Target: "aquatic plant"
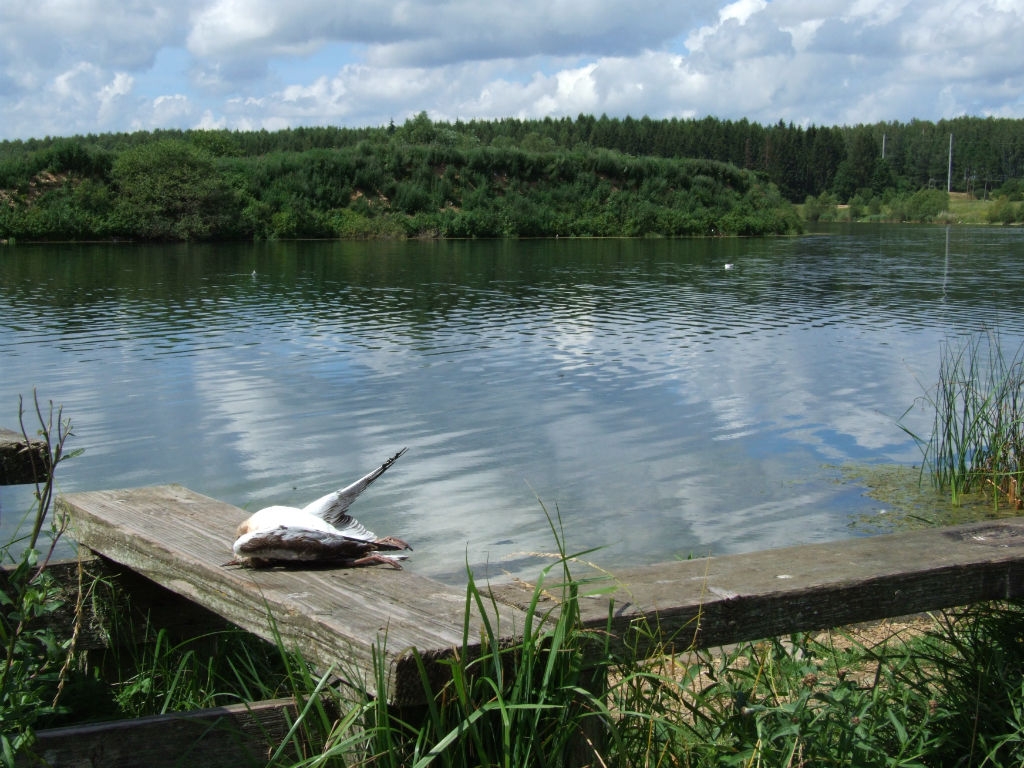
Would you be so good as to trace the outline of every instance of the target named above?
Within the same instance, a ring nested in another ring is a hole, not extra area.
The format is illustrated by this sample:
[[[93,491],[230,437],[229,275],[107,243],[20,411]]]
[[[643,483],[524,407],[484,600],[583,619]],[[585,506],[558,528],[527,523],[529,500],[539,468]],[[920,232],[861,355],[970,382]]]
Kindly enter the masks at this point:
[[[1004,502],[1017,509],[1022,507],[1021,485],[1024,455],[1024,347],[1019,347],[1011,358],[1005,354],[997,332],[985,331],[968,337],[943,342],[938,381],[933,392],[920,398],[934,411],[932,432],[928,439],[921,438],[901,423],[901,427],[920,445],[923,454],[922,471],[927,468],[937,486],[950,492],[954,503],[959,503],[964,494],[977,490],[990,491],[996,504]]]

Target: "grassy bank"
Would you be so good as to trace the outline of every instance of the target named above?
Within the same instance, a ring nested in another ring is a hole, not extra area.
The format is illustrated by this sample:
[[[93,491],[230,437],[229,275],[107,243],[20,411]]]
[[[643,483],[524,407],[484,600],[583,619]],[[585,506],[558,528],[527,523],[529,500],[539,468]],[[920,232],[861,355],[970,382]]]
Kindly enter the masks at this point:
[[[537,582],[532,611],[542,590],[560,596],[546,629],[507,649],[488,644],[482,657],[453,664],[453,680],[440,690],[426,689],[429,703],[423,718],[399,719],[381,705],[366,701],[340,732],[334,725],[325,749],[300,765],[477,766],[579,765],[608,766],[819,766],[1019,765],[1024,756],[1020,746],[1021,686],[1024,654],[1015,629],[1024,616],[1020,605],[984,606],[930,618],[924,631],[863,641],[854,630],[792,635],[715,651],[689,651],[646,658],[629,649],[613,653],[607,635],[578,626],[578,600],[604,581],[574,578],[575,557],[565,556]],[[470,583],[466,611],[486,609],[486,596]],[[686,638],[672,638],[675,647],[686,646]]]
[[[1024,605],[981,606],[919,619],[914,630],[877,628],[869,635],[860,627],[791,635],[709,651],[687,649],[690,630],[666,641],[664,654],[650,658],[630,648],[617,648],[606,632],[584,628],[579,621],[579,600],[608,586],[610,577],[582,563],[583,554],[559,551],[553,564],[540,571],[526,612],[547,621],[510,646],[499,643],[500,627],[488,625],[484,637],[463,637],[463,650],[450,664],[450,680],[438,688],[423,678],[426,707],[400,711],[335,684],[344,667],[316,673],[298,654],[232,631],[172,642],[166,628],[148,627],[149,644],[126,656],[113,649],[96,656],[76,651],[72,640],[54,637],[18,664],[33,670],[11,694],[35,697],[35,710],[4,708],[5,732],[21,717],[32,717],[13,748],[32,754],[32,729],[97,715],[96,701],[109,701],[106,717],[123,718],[289,694],[300,704],[288,736],[271,746],[268,766],[532,766],[765,765],[928,766],[1019,765],[1022,758],[1024,645],[1018,640]],[[466,590],[465,614],[493,615],[487,590],[470,580]],[[41,637],[28,621],[20,633],[25,639]],[[389,671],[383,661],[376,666],[379,689]],[[481,654],[468,649],[483,640]],[[111,648],[127,647],[113,637]]]
[[[54,240],[233,241],[306,238],[394,238],[621,237],[791,234],[802,229],[792,205],[756,173],[725,162],[688,158],[641,156],[585,145],[559,149],[549,145],[482,144],[473,137],[454,133],[440,137],[430,131],[381,131],[345,137],[345,143],[310,149],[269,151],[264,147],[233,151],[209,145],[210,134],[192,133],[172,136],[140,134],[106,147],[85,139],[0,157],[0,239],[22,242]]]
[[[712,651],[678,650],[649,660],[628,650],[613,651],[607,635],[578,625],[578,600],[601,587],[607,576],[579,577],[573,572],[586,569],[570,553],[539,575],[530,611],[539,610],[541,593],[558,597],[547,624],[510,647],[492,643],[498,632],[488,632],[481,655],[461,655],[451,663],[451,680],[438,689],[424,682],[428,704],[425,708],[397,711],[334,684],[343,668],[316,673],[299,655],[229,633],[166,645],[160,629],[134,672],[109,682],[117,707],[107,716],[120,717],[193,708],[247,695],[256,700],[267,695],[265,688],[229,691],[256,656],[274,663],[254,677],[277,681],[277,695],[293,695],[301,705],[287,737],[271,746],[268,766],[560,766],[564,765],[801,766],[1005,766],[1021,764],[1024,650],[1019,638],[1024,605],[981,606],[919,619],[915,628],[852,628],[775,638]],[[103,679],[96,676],[92,697],[76,701],[63,694],[58,704],[68,723],[93,709]],[[487,592],[471,583],[466,592],[466,613],[488,610]],[[30,732],[19,746],[26,755],[32,750]],[[81,670],[82,659],[76,655],[70,666]]]
[[[841,203],[832,195],[826,194],[816,198],[811,196],[797,208],[802,220],[810,222],[849,222],[936,223],[982,225],[1024,225],[1024,202],[1004,196],[984,199],[979,199],[965,193],[950,193],[936,189],[926,189],[911,193],[888,190],[882,195],[863,194],[854,196],[848,203]]]

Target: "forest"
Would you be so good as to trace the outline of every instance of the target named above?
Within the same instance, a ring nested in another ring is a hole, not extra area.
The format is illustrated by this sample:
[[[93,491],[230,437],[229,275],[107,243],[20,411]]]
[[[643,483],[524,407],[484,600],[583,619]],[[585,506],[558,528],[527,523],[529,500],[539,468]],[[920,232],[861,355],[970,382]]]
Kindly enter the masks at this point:
[[[816,219],[839,204],[886,214],[892,220],[928,221],[945,209],[947,176],[953,191],[997,200],[1002,222],[1020,221],[1024,203],[1024,120],[964,117],[951,120],[833,127],[755,124],[746,120],[592,117],[435,122],[424,111],[400,125],[361,128],[311,127],[275,131],[171,130],[0,141],[0,239],[11,241],[68,240],[257,240],[294,238],[770,235],[798,232],[802,229],[797,203],[807,219]]]

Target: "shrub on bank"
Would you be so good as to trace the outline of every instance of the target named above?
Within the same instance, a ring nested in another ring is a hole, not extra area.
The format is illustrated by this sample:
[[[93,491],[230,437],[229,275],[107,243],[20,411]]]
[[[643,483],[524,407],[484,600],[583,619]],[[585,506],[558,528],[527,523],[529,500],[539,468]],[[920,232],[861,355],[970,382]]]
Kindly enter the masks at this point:
[[[588,148],[530,150],[501,141],[491,146],[409,142],[406,134],[386,134],[345,146],[258,155],[225,154],[200,134],[176,136],[138,136],[138,141],[103,154],[103,163],[63,156],[74,151],[31,154],[32,164],[9,162],[1,170],[34,174],[0,193],[0,236],[22,240],[118,238],[144,240],[186,240],[425,236],[460,237],[507,237],[691,235],[709,233],[693,227],[694,219],[711,219],[716,233],[785,234],[801,231],[792,207],[769,182],[727,163],[708,160],[633,156],[607,149]]]

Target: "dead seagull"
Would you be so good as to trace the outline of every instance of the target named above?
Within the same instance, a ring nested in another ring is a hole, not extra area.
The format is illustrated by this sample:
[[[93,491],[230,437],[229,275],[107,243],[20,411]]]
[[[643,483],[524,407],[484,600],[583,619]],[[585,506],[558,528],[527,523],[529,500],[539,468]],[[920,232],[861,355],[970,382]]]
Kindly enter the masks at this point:
[[[272,506],[259,510],[239,525],[233,547],[235,558],[230,564],[264,567],[279,565],[328,564],[344,567],[385,564],[401,570],[398,560],[407,558],[400,550],[412,550],[408,543],[393,537],[378,538],[347,513],[348,508],[363,491],[406,452],[405,447],[379,467],[347,487],[326,495],[301,508],[282,506]]]

